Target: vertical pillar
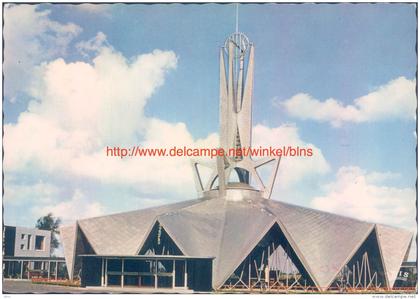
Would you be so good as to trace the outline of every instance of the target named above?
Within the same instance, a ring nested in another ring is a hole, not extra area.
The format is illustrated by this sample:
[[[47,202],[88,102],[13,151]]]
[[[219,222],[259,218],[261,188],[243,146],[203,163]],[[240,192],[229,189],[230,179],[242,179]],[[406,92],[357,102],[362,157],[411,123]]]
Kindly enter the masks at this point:
[[[172,279],[172,288],[175,288],[175,274],[176,276],[175,269],[175,259],[173,260],[173,264]]]
[[[58,272],[59,266],[58,268],[59,263],[60,262],[56,261],[55,266],[55,280],[58,280]]]
[[[187,280],[188,278],[187,260],[184,260],[185,265],[184,270],[185,268],[184,275],[184,288],[187,288],[188,284]]]
[[[154,266],[155,270],[154,268],[155,272],[154,274],[155,282],[154,280],[155,284],[155,290],[157,287],[157,272],[158,268],[157,264],[158,262],[156,258],[155,260],[155,264]]]
[[[48,280],[50,280],[50,273],[51,267],[51,263],[52,262],[48,261],[48,273],[47,271],[48,275]]]
[[[364,253],[366,254],[363,256],[363,263],[364,267],[362,267],[362,269],[364,268],[364,287],[366,290],[367,286],[367,264],[366,255],[368,253]]]
[[[108,266],[108,260],[109,259],[105,258],[105,287],[107,287],[108,277],[107,264]]]
[[[101,258],[101,285],[103,288],[104,284],[104,258]]]
[[[21,273],[20,278],[23,279],[23,267],[24,261],[21,261]]]
[[[354,290],[355,286],[355,266],[353,263],[353,284],[352,285]]]
[[[122,265],[121,266],[121,288],[125,287],[124,286],[124,259],[121,260]]]
[[[267,269],[268,277],[267,279],[266,277],[267,281],[267,289],[271,288],[270,287],[270,247],[268,247],[267,263],[268,271]]]
[[[251,265],[250,258],[248,258],[248,281],[249,285],[248,286],[249,290],[251,290]]]

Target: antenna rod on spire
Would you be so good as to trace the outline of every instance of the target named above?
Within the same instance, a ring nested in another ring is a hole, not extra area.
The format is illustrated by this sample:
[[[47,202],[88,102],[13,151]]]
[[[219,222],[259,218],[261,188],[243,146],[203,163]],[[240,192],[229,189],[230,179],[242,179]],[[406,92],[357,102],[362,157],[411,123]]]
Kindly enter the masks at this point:
[[[236,31],[234,32],[238,32],[238,22],[239,8],[239,3],[236,3]]]

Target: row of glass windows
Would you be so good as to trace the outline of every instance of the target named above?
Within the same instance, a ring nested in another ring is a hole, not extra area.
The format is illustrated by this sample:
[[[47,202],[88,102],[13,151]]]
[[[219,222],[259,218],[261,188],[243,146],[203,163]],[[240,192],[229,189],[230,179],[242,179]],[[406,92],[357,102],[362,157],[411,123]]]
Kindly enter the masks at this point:
[[[173,273],[174,261],[172,260],[133,260],[125,259],[124,262],[124,272],[139,272],[155,274],[156,273]],[[122,259],[108,259],[107,266],[107,272],[121,272],[122,268]]]
[[[153,287],[162,288],[185,287],[186,277],[186,260],[150,260],[108,259],[106,263],[106,282],[108,286],[116,285],[120,286]]]
[[[157,281],[156,286],[158,288],[173,288],[172,282],[173,282],[172,277],[164,276],[147,276],[143,275],[139,276],[129,275],[124,275],[124,286],[127,287],[131,286],[134,287],[155,288],[155,280]],[[121,286],[121,280],[122,276],[120,275],[108,275],[108,286]],[[179,286],[183,288],[183,284]]]

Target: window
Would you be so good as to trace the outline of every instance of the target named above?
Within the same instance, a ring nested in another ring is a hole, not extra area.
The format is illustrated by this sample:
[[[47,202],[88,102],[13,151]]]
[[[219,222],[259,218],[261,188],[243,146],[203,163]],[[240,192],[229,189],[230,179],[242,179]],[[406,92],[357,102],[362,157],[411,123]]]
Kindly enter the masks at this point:
[[[173,269],[173,260],[159,260],[157,266],[159,275],[161,273],[172,273]]]
[[[44,250],[44,241],[45,237],[43,236],[36,236],[35,239],[35,250]]]
[[[25,234],[21,234],[21,239],[23,240],[25,238]]]
[[[122,260],[120,259],[108,259],[107,271],[110,272],[121,272],[122,268]]]
[[[25,250],[25,244],[21,244],[20,247],[21,250]]]
[[[38,261],[35,261],[33,265],[33,269],[36,270],[42,270],[43,266],[42,268],[42,262]]]

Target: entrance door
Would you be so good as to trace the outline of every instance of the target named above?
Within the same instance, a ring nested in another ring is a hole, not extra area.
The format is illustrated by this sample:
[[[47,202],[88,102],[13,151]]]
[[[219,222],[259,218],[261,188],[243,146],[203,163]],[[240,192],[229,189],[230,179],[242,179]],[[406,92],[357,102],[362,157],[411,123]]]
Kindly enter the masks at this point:
[[[186,265],[186,261],[184,260],[175,260],[175,286],[173,287],[185,287],[185,277]]]

